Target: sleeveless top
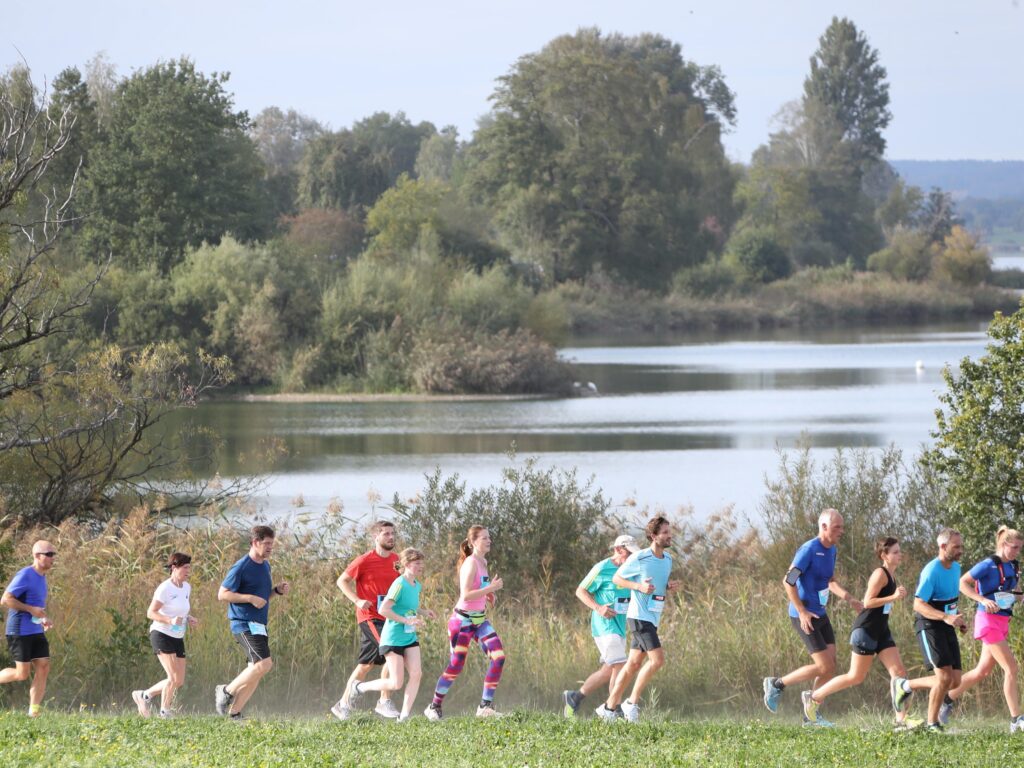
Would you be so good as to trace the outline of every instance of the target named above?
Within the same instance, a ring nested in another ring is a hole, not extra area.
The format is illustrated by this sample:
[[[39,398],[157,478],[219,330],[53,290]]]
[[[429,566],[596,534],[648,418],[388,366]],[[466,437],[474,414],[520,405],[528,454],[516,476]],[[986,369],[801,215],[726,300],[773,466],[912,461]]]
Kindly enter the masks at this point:
[[[458,610],[468,612],[484,612],[486,607],[486,594],[476,599],[468,600],[464,600],[460,598],[455,607]],[[471,556],[475,560],[476,570],[475,576],[471,584],[471,590],[476,590],[488,585],[490,581],[486,565],[482,563],[472,555]]]
[[[889,614],[893,603],[887,603],[882,606],[861,611],[856,618],[853,625],[853,629],[861,628],[865,630],[871,638],[877,641],[881,640],[889,630]],[[896,582],[888,570],[883,565],[882,568],[887,578],[887,582],[881,589],[876,596],[882,598],[892,596],[896,590]]]

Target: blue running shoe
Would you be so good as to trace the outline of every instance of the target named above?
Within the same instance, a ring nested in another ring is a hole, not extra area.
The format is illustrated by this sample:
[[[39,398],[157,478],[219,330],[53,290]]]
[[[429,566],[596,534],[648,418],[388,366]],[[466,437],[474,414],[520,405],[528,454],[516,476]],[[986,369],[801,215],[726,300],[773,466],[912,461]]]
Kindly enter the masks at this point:
[[[776,687],[775,683],[778,678],[770,677],[763,678],[764,703],[768,710],[773,713],[777,713],[779,700],[782,693],[782,689]]]

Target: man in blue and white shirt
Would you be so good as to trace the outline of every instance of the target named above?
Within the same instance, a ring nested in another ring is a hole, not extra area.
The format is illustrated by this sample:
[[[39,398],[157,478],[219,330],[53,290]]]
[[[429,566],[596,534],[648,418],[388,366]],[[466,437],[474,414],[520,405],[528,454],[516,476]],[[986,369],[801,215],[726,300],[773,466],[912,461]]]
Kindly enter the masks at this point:
[[[626,615],[631,638],[630,652],[626,663],[620,672],[606,702],[597,709],[597,714],[604,719],[613,720],[619,717],[618,710],[621,702],[622,715],[628,722],[636,722],[639,717],[639,698],[654,675],[664,664],[664,655],[657,629],[666,602],[667,592],[676,588],[679,582],[669,578],[672,568],[672,558],[667,549],[671,544],[672,534],[670,523],[663,516],[655,516],[644,529],[651,546],[629,556],[611,579],[616,587],[630,590],[630,600]],[[635,675],[636,679],[630,697],[623,700],[626,688]]]
[[[50,667],[50,654],[45,632],[53,626],[46,613],[48,590],[46,576],[53,566],[56,552],[52,544],[44,539],[34,542],[32,550],[33,564],[18,571],[0,598],[0,604],[9,609],[6,627],[6,637],[10,653],[16,666],[0,671],[0,684],[28,680],[31,672],[29,716],[34,717],[40,713]]]
[[[844,601],[857,613],[863,610],[863,604],[837,582],[834,577],[837,545],[844,531],[844,522],[841,514],[835,509],[826,509],[818,517],[818,536],[806,542],[798,549],[782,584],[789,599],[789,616],[794,629],[801,638],[811,657],[812,663],[801,667],[781,677],[767,677],[763,679],[764,702],[769,711],[775,714],[783,690],[789,685],[806,681],[813,681],[811,690],[802,692],[802,698],[809,699],[813,691],[834,677],[836,665],[836,650],[834,633],[826,608],[831,593]],[[818,715],[815,725],[831,725]]]

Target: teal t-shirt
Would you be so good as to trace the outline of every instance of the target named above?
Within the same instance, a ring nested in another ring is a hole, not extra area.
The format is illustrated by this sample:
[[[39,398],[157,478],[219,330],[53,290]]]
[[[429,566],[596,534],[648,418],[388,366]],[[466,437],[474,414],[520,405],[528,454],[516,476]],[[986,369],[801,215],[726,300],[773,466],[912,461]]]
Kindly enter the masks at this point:
[[[630,590],[615,587],[612,578],[618,569],[610,557],[595,564],[579,586],[591,594],[597,603],[603,605],[611,605],[616,611],[615,618],[606,619],[594,610],[591,615],[591,630],[594,637],[615,634],[626,637],[626,613],[629,603]]]
[[[391,585],[386,594],[384,599],[393,601],[392,611],[396,614],[403,617],[416,615],[419,609],[421,583],[417,581],[410,585],[401,574]],[[402,647],[410,645],[418,640],[415,628],[386,619],[381,635],[380,646]]]

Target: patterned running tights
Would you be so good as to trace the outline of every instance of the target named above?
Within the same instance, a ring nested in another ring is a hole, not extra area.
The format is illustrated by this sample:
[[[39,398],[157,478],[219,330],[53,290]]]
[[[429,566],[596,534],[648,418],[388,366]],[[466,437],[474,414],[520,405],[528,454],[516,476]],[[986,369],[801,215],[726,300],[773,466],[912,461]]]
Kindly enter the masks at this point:
[[[484,680],[482,697],[482,701],[493,701],[495,691],[501,678],[505,657],[501,640],[488,619],[477,625],[470,620],[454,613],[447,623],[451,646],[451,655],[447,668],[438,680],[432,702],[439,707],[454,681],[463,670],[471,641],[476,640],[490,661]]]

